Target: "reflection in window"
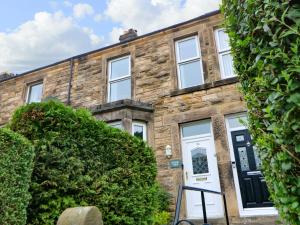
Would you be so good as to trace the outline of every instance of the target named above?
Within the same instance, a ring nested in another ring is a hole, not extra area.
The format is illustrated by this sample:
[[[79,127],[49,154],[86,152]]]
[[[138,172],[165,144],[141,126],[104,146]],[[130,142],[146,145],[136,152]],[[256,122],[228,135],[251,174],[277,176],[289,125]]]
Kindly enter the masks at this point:
[[[108,97],[110,102],[119,100],[124,99],[131,99],[131,81],[130,60],[130,56],[126,56],[118,59],[112,60],[109,63],[109,93]]]
[[[243,171],[249,171],[249,169],[250,171],[249,164],[247,153],[246,147],[238,147],[239,158],[241,167],[242,172]]]
[[[208,167],[207,155],[206,150],[205,148],[197,148],[191,151],[192,159],[193,170],[193,174],[200,174],[207,173],[209,172]]]
[[[204,83],[203,78],[203,72],[201,58],[201,53],[200,53],[198,37],[196,36],[195,36],[183,39],[176,42],[176,54],[178,73],[179,77],[178,75],[179,84],[180,88],[186,88],[202,84]]]
[[[253,146],[254,157],[255,159],[256,168],[257,170],[261,170],[261,160],[258,155],[257,148],[256,146]]]
[[[132,125],[132,135],[146,141],[147,140],[146,125],[145,123],[138,122],[134,122]]]
[[[34,84],[30,86],[29,86],[27,99],[27,103],[37,102],[41,102],[43,89],[43,83],[37,83],[39,84]]]

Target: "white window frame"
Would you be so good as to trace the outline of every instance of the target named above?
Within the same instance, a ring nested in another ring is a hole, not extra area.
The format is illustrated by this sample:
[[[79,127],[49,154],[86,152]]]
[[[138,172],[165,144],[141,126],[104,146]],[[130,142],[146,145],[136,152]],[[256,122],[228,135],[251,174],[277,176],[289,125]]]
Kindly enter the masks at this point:
[[[188,64],[189,63],[193,62],[200,61],[200,69],[201,73],[200,75],[202,78],[202,83],[191,86],[190,87],[196,86],[203,84],[204,84],[204,75],[202,62],[202,58],[200,49],[200,45],[198,35],[193,35],[195,36],[192,36],[178,40],[175,42],[176,50],[176,62],[177,66],[178,82],[179,89],[182,89],[181,80],[180,65]],[[182,61],[180,59],[179,43],[182,42],[189,40],[190,40],[194,39],[196,46],[197,55],[198,56],[187,59],[186,59]],[[185,87],[185,88],[189,88],[189,87]]]
[[[226,33],[224,28],[220,28],[216,30],[215,31],[215,37],[217,49],[219,63],[220,67],[221,77],[223,79],[234,77],[237,75],[234,72],[234,68],[232,68],[233,74],[232,74],[229,76],[225,76],[224,66],[222,58],[222,56],[227,54],[231,54],[231,47],[229,46],[228,48],[220,50],[220,42],[218,33],[221,31],[224,31],[222,32]]]
[[[129,55],[125,55],[127,56],[120,57],[115,59],[109,60],[108,65],[108,102],[112,102],[111,99],[111,92],[110,94],[111,88],[111,84],[115,83],[129,79],[131,84],[131,56]],[[129,74],[124,76],[113,79],[111,79],[111,69],[112,63],[126,58],[128,58],[128,68]],[[130,92],[132,96],[132,89],[130,84]]]
[[[38,85],[40,85],[41,83],[42,87],[42,93],[41,100],[42,100],[44,88],[44,84],[43,81],[37,81],[39,82],[35,82],[27,85],[27,90],[26,99],[26,103],[30,104],[29,103],[29,99],[31,94],[32,87]]]
[[[236,192],[238,207],[240,217],[244,217],[265,216],[274,216],[278,215],[278,210],[274,207],[266,207],[248,208],[244,208],[242,202],[241,192],[239,182],[238,174],[237,170],[236,165],[232,166],[234,184]],[[238,118],[242,117],[247,116],[246,112],[241,112],[243,113],[238,113],[225,116],[225,122],[227,134],[227,140],[229,144],[230,156],[231,163],[232,162],[236,162],[233,146],[231,132],[240,130],[247,129],[242,123],[240,127],[230,128],[229,124],[229,120],[233,118]]]
[[[135,121],[133,122],[132,123],[132,134],[134,137],[134,127],[135,125],[140,126],[144,127],[143,128],[143,140],[146,141],[147,141],[147,124],[143,122]]]

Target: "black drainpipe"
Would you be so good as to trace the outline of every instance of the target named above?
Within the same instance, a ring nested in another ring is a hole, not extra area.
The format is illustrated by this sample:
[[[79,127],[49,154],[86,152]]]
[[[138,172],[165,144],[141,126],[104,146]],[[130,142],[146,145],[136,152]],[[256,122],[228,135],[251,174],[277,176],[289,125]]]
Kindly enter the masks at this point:
[[[71,92],[72,86],[73,74],[74,60],[73,56],[70,60],[70,75],[68,89],[67,104],[67,105],[71,105]]]

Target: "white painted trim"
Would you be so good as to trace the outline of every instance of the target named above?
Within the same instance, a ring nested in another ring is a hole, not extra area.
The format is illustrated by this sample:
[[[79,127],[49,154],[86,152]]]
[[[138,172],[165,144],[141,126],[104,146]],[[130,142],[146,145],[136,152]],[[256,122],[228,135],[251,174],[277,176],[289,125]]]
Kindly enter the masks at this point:
[[[199,40],[198,35],[194,35],[183,39],[178,40],[175,42],[176,58],[176,63],[178,78],[178,83],[179,89],[182,89],[181,80],[180,65],[182,65],[197,61],[201,62],[200,63],[200,68],[201,74],[200,74],[202,79],[202,85],[204,82],[204,74],[202,60],[200,43]],[[197,56],[193,58],[187,59],[183,61],[180,60],[179,52],[179,43],[184,41],[191,40],[194,39],[196,46]],[[196,86],[201,85],[201,84],[196,84],[192,86]]]
[[[221,51],[220,47],[219,32],[220,31],[224,31],[224,28],[220,28],[220,29],[215,30],[215,38],[217,49],[219,63],[220,67],[221,77],[223,79],[233,77],[237,76],[235,75],[237,74],[233,74],[229,76],[225,76],[224,66],[223,61],[221,56],[229,53],[230,55],[230,48],[226,49],[222,49]],[[232,68],[233,73],[234,72],[234,68]]]
[[[205,141],[209,141],[211,146],[211,150],[214,152],[215,158],[216,156],[216,150],[215,141],[211,119],[203,119],[205,120],[201,120],[190,122],[188,122],[180,124],[180,136],[181,140],[180,143],[182,160],[183,164],[184,162],[184,155],[183,157],[184,152],[182,148],[183,148],[183,143],[186,142],[194,140]],[[183,136],[182,128],[186,125],[201,123],[203,122],[209,122],[210,126],[210,132],[202,135],[196,135],[192,136],[184,137]],[[216,178],[218,181],[218,187],[220,189],[215,191],[221,191],[220,177],[219,173],[218,162],[217,157],[216,160],[216,173],[218,177]],[[186,186],[185,168],[183,168],[183,181]],[[186,198],[184,202],[185,206],[186,214],[188,214],[187,210],[188,210],[187,202]],[[190,217],[186,219],[199,219],[199,217]],[[214,219],[223,218],[223,214],[222,216],[218,216],[214,217]],[[204,174],[200,174],[204,176],[212,174],[211,173],[211,172]],[[224,213],[224,207],[222,203],[221,204],[221,208],[222,206],[223,212],[221,213]],[[196,175],[192,175],[190,176],[194,176]]]
[[[142,122],[139,122],[136,121],[132,122],[132,135],[134,135],[134,125],[141,126],[143,127],[143,140],[146,141],[147,141],[147,127],[146,123]]]
[[[41,100],[42,100],[44,89],[44,85],[43,81],[39,80],[39,81],[33,83],[27,84],[27,87],[26,100],[27,105],[29,102],[29,98],[31,94],[31,90],[33,86],[40,85],[41,83],[42,87],[42,93]]]
[[[127,55],[122,57],[114,59],[113,59],[108,62],[108,71],[107,75],[108,79],[107,88],[107,102],[111,102],[111,98],[110,93],[111,88],[110,87],[112,83],[117,83],[117,82],[129,79],[131,80],[131,55]],[[128,58],[128,68],[129,74],[124,76],[113,79],[111,79],[111,67],[112,63],[127,58]],[[132,94],[132,90],[131,86],[130,88],[131,96]]]
[[[241,217],[265,216],[274,216],[278,215],[278,210],[274,207],[270,207],[250,208],[243,208],[241,194],[239,182],[237,169],[236,166],[232,166],[233,175],[237,198],[239,213]],[[242,115],[246,115],[246,113],[238,113],[233,115],[225,116],[225,120],[227,135],[230,153],[231,162],[236,162],[233,147],[231,133],[233,131],[248,129],[244,126],[238,127],[239,128],[230,129],[228,119],[238,117]]]

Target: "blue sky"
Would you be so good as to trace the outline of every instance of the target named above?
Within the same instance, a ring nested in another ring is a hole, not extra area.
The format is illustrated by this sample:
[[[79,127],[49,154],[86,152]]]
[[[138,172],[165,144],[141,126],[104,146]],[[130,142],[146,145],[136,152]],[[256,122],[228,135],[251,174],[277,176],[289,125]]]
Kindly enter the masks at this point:
[[[218,9],[221,0],[20,0],[2,0],[0,10],[0,72],[12,72],[19,73],[52,63],[84,52],[92,50],[117,42],[119,35],[123,33],[126,29],[133,28],[137,29],[139,35],[146,33],[180,22],[196,17],[208,12]]]

